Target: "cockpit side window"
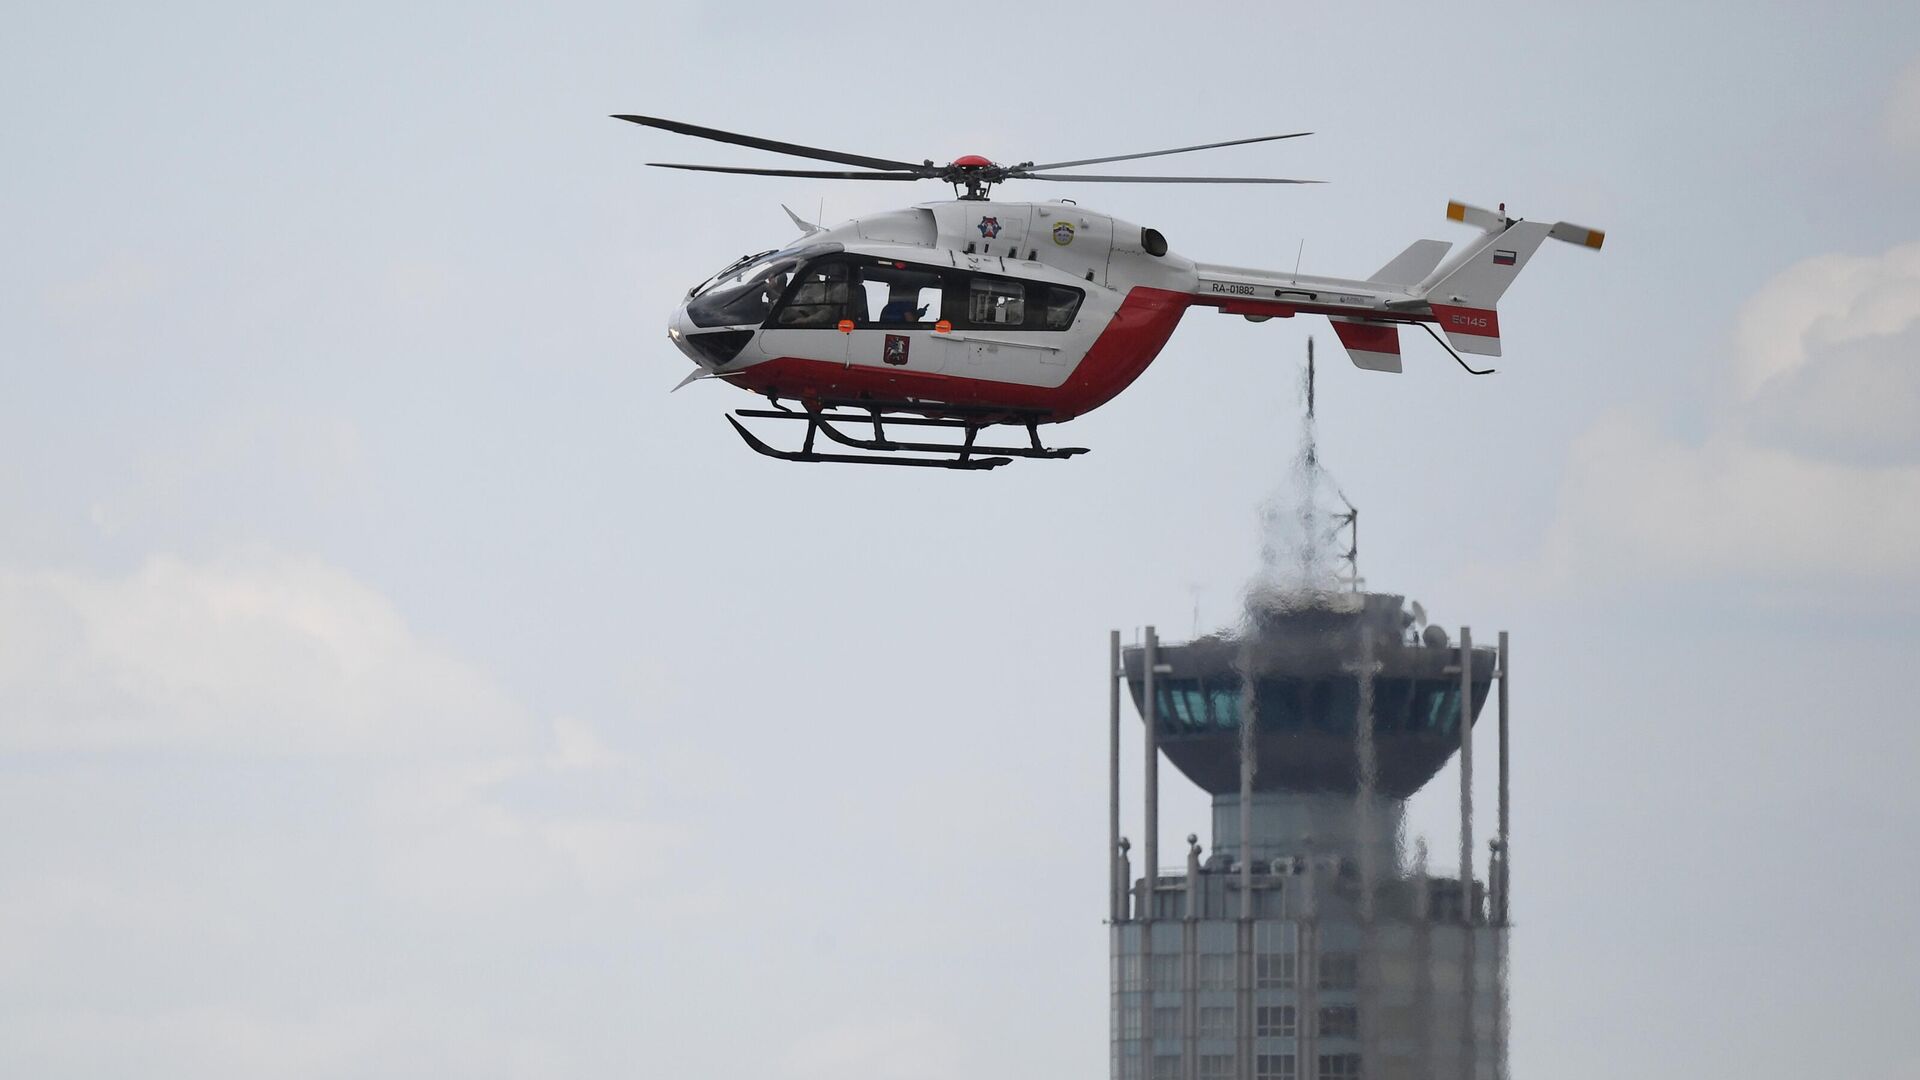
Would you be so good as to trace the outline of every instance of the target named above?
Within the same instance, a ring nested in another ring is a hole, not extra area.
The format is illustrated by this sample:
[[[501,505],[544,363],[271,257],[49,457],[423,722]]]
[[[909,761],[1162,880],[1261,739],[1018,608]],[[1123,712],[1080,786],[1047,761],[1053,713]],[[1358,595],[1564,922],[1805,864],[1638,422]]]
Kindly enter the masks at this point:
[[[773,325],[786,328],[835,328],[841,319],[850,317],[849,310],[854,295],[850,288],[849,265],[839,258],[827,258],[814,261],[802,270],[785,303],[775,316]]]

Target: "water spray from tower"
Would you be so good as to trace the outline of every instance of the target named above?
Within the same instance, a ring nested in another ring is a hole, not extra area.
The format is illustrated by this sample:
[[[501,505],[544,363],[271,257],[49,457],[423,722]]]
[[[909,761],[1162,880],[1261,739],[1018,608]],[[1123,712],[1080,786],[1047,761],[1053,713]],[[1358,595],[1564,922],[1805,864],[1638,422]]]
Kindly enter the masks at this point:
[[[1357,568],[1357,512],[1321,464],[1317,440],[1315,343],[1310,336],[1301,386],[1305,409],[1288,487],[1271,495],[1261,507],[1260,568],[1245,592],[1246,615],[1251,618],[1261,610],[1288,609],[1343,587],[1357,591],[1361,583]],[[1329,510],[1329,493],[1344,510]]]

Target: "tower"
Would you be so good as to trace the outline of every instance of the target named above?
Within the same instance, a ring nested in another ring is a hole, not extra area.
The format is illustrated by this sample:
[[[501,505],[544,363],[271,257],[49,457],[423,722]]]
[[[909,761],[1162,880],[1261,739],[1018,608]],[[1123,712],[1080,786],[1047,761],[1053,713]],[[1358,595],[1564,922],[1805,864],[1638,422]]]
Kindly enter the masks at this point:
[[[1111,1080],[1506,1080],[1504,972],[1508,909],[1506,645],[1475,648],[1465,628],[1455,644],[1436,626],[1419,632],[1398,595],[1304,592],[1266,598],[1241,633],[1163,646],[1149,627],[1142,645],[1126,649],[1111,635]],[[1404,805],[1456,752],[1462,755],[1460,869],[1456,875],[1433,874],[1423,845],[1403,844]],[[1485,881],[1474,877],[1471,795],[1473,727],[1498,679],[1500,813]],[[1157,848],[1159,760],[1162,756],[1212,797],[1211,847],[1189,834],[1183,865],[1164,867]],[[1119,785],[1123,686],[1143,721],[1145,825],[1138,853],[1120,834]]]

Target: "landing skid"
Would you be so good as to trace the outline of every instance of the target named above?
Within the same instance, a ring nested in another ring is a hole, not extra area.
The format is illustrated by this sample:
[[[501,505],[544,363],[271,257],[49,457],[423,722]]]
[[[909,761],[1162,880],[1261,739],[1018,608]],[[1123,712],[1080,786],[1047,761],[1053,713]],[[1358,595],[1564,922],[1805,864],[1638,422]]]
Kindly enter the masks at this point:
[[[736,410],[727,420],[752,450],[763,455],[789,461],[846,463],[976,470],[995,469],[1017,458],[1064,459],[1088,452],[1084,447],[1049,448],[1042,444],[1037,433],[1038,416],[1014,412],[908,402],[835,401],[815,410],[801,412],[783,408]],[[739,418],[803,421],[808,425],[801,450],[777,450],[750,432]],[[965,432],[961,444],[889,439],[887,425],[953,429]],[[999,424],[1025,426],[1030,440],[1027,446],[982,446],[975,440],[982,429]],[[815,444],[820,433],[836,444],[873,453],[855,454],[816,451]],[[872,437],[860,437],[842,430],[842,425],[871,425]],[[924,412],[937,409],[943,416],[887,415],[905,411]]]

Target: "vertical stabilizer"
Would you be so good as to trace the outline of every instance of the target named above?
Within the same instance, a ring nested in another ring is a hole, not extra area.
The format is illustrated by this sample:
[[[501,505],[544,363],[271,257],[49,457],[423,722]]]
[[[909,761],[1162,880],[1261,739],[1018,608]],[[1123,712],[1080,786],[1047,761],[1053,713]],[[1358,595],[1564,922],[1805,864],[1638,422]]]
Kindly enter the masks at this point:
[[[1459,203],[1449,204],[1449,217],[1484,228],[1485,234],[1438,271],[1438,278],[1427,290],[1427,299],[1441,329],[1458,351],[1496,357],[1502,354],[1496,305],[1552,228],[1549,224],[1511,219]]]
[[[1497,213],[1454,201],[1448,205],[1448,218],[1481,228],[1484,235],[1434,272],[1434,280],[1424,292],[1441,330],[1456,350],[1482,355],[1501,356],[1500,333],[1496,308],[1499,300],[1547,237],[1599,250],[1604,240],[1604,232],[1564,222],[1547,223],[1508,218],[1503,205]]]
[[[1366,280],[1372,283],[1405,287],[1415,286],[1427,278],[1439,265],[1452,246],[1450,242],[1437,240],[1425,239],[1417,241]]]

